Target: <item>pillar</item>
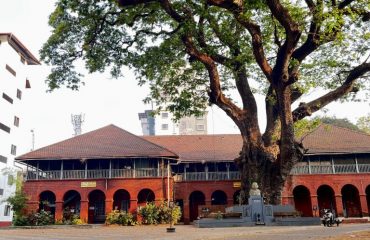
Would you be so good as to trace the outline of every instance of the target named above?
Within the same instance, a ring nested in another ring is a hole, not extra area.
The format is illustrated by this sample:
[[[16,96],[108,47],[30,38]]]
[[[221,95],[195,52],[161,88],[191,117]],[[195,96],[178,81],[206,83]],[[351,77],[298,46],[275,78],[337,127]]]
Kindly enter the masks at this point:
[[[318,202],[318,196],[316,195],[311,195],[311,200],[312,212],[312,216],[317,217],[319,217],[320,216]]]
[[[80,203],[80,219],[85,223],[89,222],[88,221],[88,202],[89,204],[88,200],[81,200]]]
[[[63,218],[63,201],[56,201],[55,204],[55,220],[57,221],[61,221]]]
[[[339,216],[343,217],[344,215],[343,210],[343,206],[342,195],[335,195],[335,198],[337,210],[337,214],[338,218]]]
[[[105,202],[105,215],[107,215],[107,214],[112,212],[113,208],[113,199],[106,199]]]
[[[368,217],[369,215],[369,211],[367,201],[366,194],[361,194],[360,197],[360,201],[362,212],[362,217]]]
[[[190,208],[189,204],[190,204],[189,200],[184,200],[183,205],[184,203],[183,210],[183,214],[184,224],[186,224],[186,225],[190,224],[190,214],[189,210]]]
[[[137,213],[138,204],[137,201],[138,203],[137,199],[131,199],[130,202],[130,207],[129,212],[132,213]]]

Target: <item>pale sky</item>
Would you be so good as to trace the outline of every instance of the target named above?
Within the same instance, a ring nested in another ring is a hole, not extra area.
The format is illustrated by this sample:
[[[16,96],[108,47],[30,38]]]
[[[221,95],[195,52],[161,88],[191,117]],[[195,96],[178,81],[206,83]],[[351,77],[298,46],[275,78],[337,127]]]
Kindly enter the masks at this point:
[[[109,73],[101,74],[85,75],[85,85],[77,92],[62,88],[51,93],[46,93],[47,86],[44,82],[50,68],[44,64],[33,67],[29,78],[32,85],[31,95],[32,99],[28,99],[30,107],[25,110],[26,126],[29,130],[34,129],[35,135],[35,149],[72,137],[73,131],[71,120],[71,114],[85,113],[85,121],[82,127],[83,133],[111,124],[114,124],[128,131],[138,135],[142,135],[140,122],[137,114],[150,107],[141,102],[149,90],[145,87],[138,87],[132,71],[126,69],[124,78],[118,79],[111,79]],[[39,57],[39,50],[50,34],[50,29],[47,24],[49,15],[54,9],[55,0],[0,0],[0,32],[11,32],[37,57]],[[356,123],[357,117],[366,116],[370,109],[369,101],[361,103],[333,103],[329,105],[327,115],[334,115],[339,118],[345,117]],[[230,119],[216,107],[209,110],[209,124],[208,133],[238,133],[237,129]],[[264,128],[263,98],[258,98],[261,128]],[[24,139],[31,149],[31,132]]]

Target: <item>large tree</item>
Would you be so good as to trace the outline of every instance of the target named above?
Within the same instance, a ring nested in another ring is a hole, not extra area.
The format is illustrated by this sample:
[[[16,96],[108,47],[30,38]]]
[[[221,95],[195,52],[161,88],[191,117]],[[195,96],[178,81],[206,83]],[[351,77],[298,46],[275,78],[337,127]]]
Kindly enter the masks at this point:
[[[76,71],[75,62],[81,58],[90,72],[103,71],[108,68],[115,77],[121,76],[124,65],[134,68],[140,84],[149,84],[151,92],[146,101],[155,100],[158,105],[164,105],[178,117],[193,114],[201,114],[208,103],[217,105],[238,125],[243,141],[240,156],[235,160],[241,172],[243,189],[247,196],[251,181],[258,181],[265,197],[272,203],[278,203],[283,185],[293,166],[304,154],[304,147],[294,137],[294,123],[314,113],[333,101],[354,98],[359,89],[369,89],[366,75],[370,70],[369,55],[369,0],[161,0],[58,0],[55,11],[51,14],[49,22],[54,31],[41,50],[41,59],[54,67],[47,80],[51,91],[64,84],[73,89],[78,89],[81,75]],[[256,93],[265,95],[267,124],[263,133],[258,126]],[[301,102],[304,94],[317,88],[326,90],[323,95],[309,102]],[[239,102],[231,98],[230,91],[234,88],[240,97]]]

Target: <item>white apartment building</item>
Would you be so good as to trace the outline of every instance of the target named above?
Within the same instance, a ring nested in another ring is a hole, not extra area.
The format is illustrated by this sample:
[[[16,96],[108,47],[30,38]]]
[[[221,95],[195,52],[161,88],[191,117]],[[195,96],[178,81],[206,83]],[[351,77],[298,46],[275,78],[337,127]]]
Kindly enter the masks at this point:
[[[30,150],[22,145],[21,141],[25,134],[29,133],[29,129],[23,129],[24,121],[22,117],[21,107],[24,105],[31,83],[27,75],[27,70],[30,65],[39,65],[40,63],[35,57],[15,36],[10,33],[0,33],[0,107],[1,111],[0,118],[0,226],[6,226],[12,223],[12,212],[9,205],[3,201],[15,192],[16,188],[16,178],[18,169],[14,164],[14,159],[17,154]]]
[[[172,120],[173,116],[170,112],[162,111],[159,115],[151,116],[152,111],[147,109],[144,113],[139,113],[139,118],[141,122],[142,127],[143,135],[203,135],[207,134],[207,112],[205,112],[203,116],[197,117],[193,116],[181,118],[177,123]]]

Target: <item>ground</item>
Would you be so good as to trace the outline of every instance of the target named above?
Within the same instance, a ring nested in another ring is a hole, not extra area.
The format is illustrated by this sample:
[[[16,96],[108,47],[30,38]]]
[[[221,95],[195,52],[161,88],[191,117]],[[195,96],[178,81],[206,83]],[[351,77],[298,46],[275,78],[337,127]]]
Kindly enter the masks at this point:
[[[335,240],[345,240],[370,239],[370,224],[346,224],[339,227],[307,226],[301,227],[246,227],[224,228],[199,228],[189,225],[176,225],[176,233],[167,233],[165,225],[157,226],[140,226],[130,227],[112,226],[108,227],[99,225],[92,228],[81,228],[58,226],[54,229],[0,229],[0,239],[13,240],[39,240],[44,240],[48,239],[59,240],[65,239],[72,240],[101,240],[130,239],[135,240],[150,239],[163,240],[167,239],[184,240],[239,240],[243,239],[252,240],[273,240],[306,240],[310,239]]]

